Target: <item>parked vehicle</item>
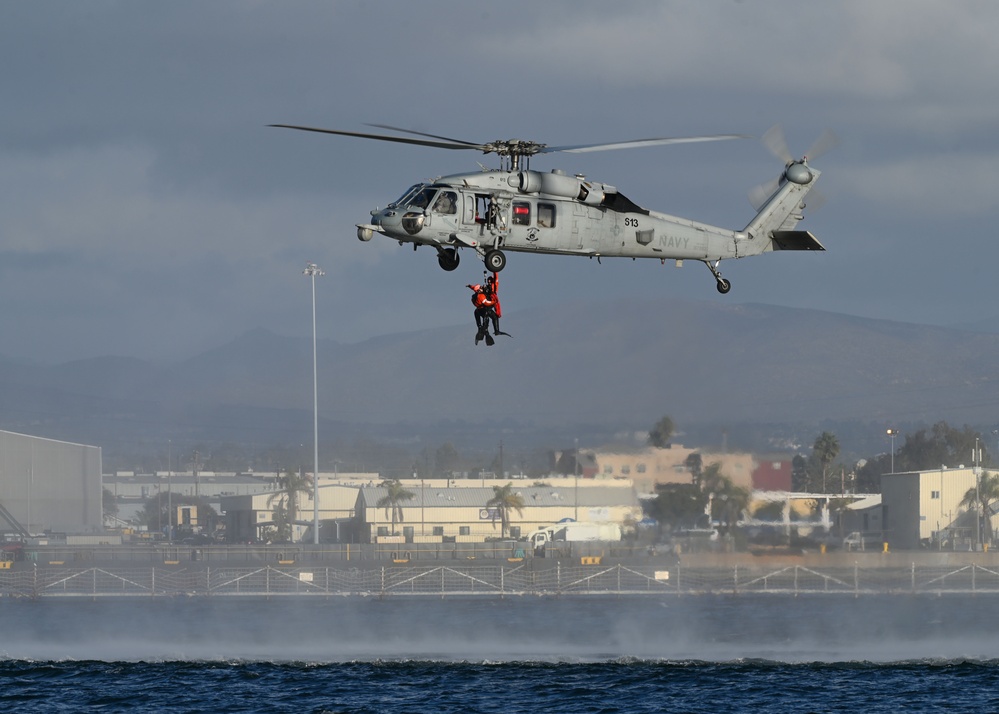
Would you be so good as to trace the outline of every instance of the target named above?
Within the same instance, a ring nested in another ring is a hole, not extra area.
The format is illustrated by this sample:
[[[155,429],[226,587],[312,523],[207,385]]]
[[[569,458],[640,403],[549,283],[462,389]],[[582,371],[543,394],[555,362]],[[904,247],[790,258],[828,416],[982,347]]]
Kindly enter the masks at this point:
[[[622,537],[621,527],[617,524],[599,523],[562,523],[532,532],[527,537],[536,552],[552,542],[620,541]]]
[[[876,549],[880,546],[881,538],[877,536],[872,536],[866,535],[860,532],[852,532],[844,538],[842,543],[844,550],[858,550],[863,551],[872,548]]]

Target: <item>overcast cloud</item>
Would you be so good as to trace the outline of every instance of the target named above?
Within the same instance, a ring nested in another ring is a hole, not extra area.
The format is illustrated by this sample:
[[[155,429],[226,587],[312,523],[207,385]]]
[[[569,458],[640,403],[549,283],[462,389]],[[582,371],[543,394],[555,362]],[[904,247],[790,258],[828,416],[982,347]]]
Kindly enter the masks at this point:
[[[258,326],[292,337],[311,334],[311,297],[303,266],[313,260],[328,272],[317,286],[320,337],[349,342],[391,332],[470,322],[466,284],[482,274],[470,252],[456,273],[441,272],[431,249],[411,250],[379,237],[363,245],[353,227],[418,180],[494,164],[493,157],[267,128],[269,123],[293,123],[363,131],[365,123],[384,123],[478,142],[517,136],[557,145],[724,132],[761,135],[775,122],[783,125],[793,152],[800,155],[827,126],[839,134],[840,146],[817,161],[825,204],[803,222],[828,248],[827,254],[776,254],[721,265],[733,292],[720,297],[706,268],[614,260],[596,261],[511,254],[501,287],[506,314],[538,305],[621,297],[770,303],[929,324],[957,324],[994,319],[998,126],[999,4],[991,2],[584,2],[243,2],[73,1],[0,3],[0,97],[0,355],[52,362],[109,354],[168,360],[190,356]],[[782,168],[758,141],[741,141],[547,157],[534,168],[563,168],[613,185],[644,207],[741,229],[753,215],[746,193]]]

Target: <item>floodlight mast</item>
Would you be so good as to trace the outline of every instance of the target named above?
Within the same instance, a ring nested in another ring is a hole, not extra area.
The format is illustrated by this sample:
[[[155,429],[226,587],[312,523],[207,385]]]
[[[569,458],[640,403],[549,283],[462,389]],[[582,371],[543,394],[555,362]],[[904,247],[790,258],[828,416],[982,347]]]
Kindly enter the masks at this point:
[[[302,273],[311,278],[312,288],[312,323],[313,345],[313,368],[314,436],[313,500],[314,505],[313,522],[313,541],[314,545],[319,545],[319,516],[318,493],[318,395],[317,362],[316,315],[316,298],[315,277],[326,275],[316,264],[310,262]]]

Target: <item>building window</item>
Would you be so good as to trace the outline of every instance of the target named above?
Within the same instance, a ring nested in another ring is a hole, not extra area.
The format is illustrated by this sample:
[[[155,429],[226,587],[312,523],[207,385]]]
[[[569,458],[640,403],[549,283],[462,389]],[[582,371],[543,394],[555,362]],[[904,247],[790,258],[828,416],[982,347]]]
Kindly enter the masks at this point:
[[[459,535],[463,536],[467,536],[470,535],[470,527],[468,526],[459,526]]]
[[[444,526],[434,526],[431,533],[435,536],[444,536]]]
[[[646,471],[646,465],[643,463],[639,463],[636,465],[636,469],[637,473],[644,474]]]
[[[523,202],[513,202],[513,217],[512,221],[514,225],[518,225],[527,226],[531,224],[531,208],[529,203]]]
[[[621,473],[624,475],[630,474],[630,466],[628,465],[624,465],[621,469]]]
[[[377,536],[389,536],[389,528],[386,526],[378,526],[376,531]]]
[[[613,473],[613,466],[609,464],[608,464],[603,467],[603,473],[609,475]]]
[[[931,491],[931,499],[939,499],[940,497],[940,492],[938,491]]]
[[[519,540],[521,535],[521,526],[510,526],[509,529],[510,538],[515,540]]]

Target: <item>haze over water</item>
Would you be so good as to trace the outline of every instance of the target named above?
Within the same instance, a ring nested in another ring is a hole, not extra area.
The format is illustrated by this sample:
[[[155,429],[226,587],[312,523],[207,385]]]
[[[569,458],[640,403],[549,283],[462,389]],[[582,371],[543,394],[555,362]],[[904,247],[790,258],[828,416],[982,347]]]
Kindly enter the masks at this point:
[[[450,598],[328,599],[172,598],[3,601],[0,672],[8,684],[0,695],[0,707],[34,712],[102,706],[105,711],[434,711],[743,711],[930,710],[949,702],[993,711],[999,668],[995,597],[833,596],[739,595],[672,598]]]

